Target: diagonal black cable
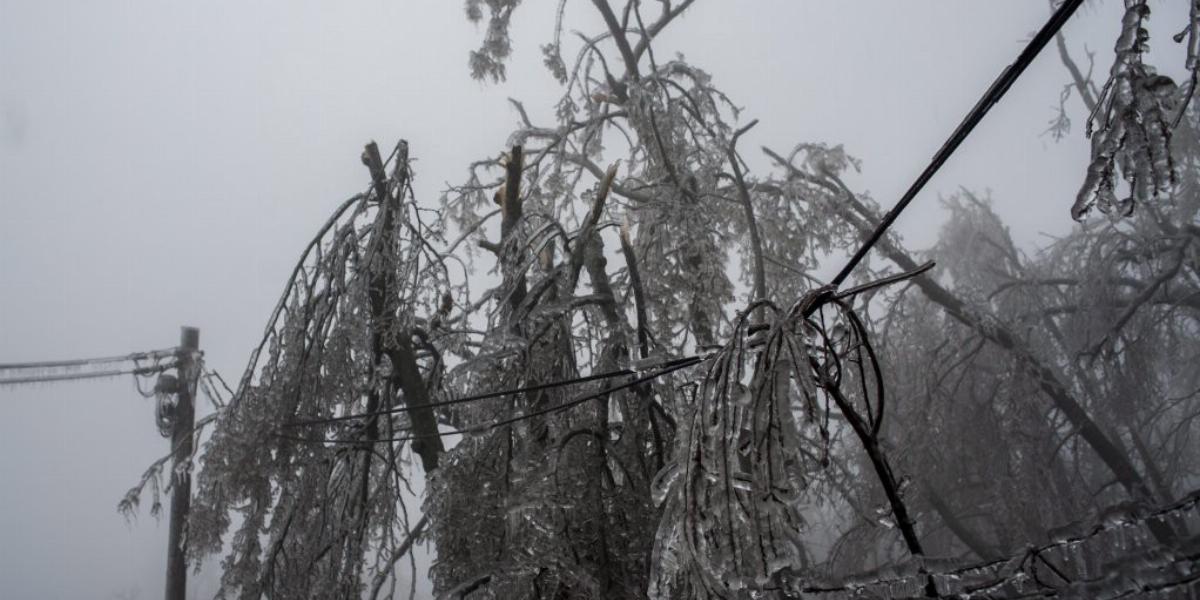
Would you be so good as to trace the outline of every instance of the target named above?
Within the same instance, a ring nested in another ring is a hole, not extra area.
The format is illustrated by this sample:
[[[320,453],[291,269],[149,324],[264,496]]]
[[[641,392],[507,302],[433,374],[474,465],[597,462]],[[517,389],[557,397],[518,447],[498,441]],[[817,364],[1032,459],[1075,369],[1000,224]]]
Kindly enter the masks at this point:
[[[1029,42],[1014,62],[1005,68],[934,156],[931,162],[918,177],[892,209],[886,213],[872,234],[856,252],[832,281],[833,286],[841,285],[874,245],[884,234],[925,185],[963,142],[994,105],[1000,100],[1040,52],[1057,33],[1083,2],[1083,0],[1065,0],[1046,23]]]

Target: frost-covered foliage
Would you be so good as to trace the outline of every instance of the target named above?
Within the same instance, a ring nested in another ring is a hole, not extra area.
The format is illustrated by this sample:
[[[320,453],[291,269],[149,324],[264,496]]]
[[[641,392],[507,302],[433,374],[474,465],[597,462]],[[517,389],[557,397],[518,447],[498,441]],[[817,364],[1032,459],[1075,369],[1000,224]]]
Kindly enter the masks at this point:
[[[473,23],[480,23],[484,18],[483,9],[486,4],[488,15],[485,37],[479,49],[471,52],[469,56],[469,66],[472,76],[476,79],[490,79],[495,82],[503,81],[506,77],[505,63],[511,51],[511,42],[508,31],[511,15],[521,0],[466,0],[465,8],[467,17]]]
[[[189,539],[194,557],[225,550],[223,596],[385,598],[396,594],[397,566],[416,542],[428,542],[437,558],[429,574],[439,598],[774,598],[877,595],[1109,593],[1110,572],[1125,573],[1118,585],[1155,585],[1196,575],[1181,495],[1200,484],[1196,360],[1200,360],[1197,255],[1200,160],[1195,109],[1172,121],[1188,104],[1143,62],[1145,3],[1130,3],[1109,85],[1099,97],[1094,162],[1080,202],[1118,213],[1133,205],[1111,199],[1117,174],[1133,181],[1134,199],[1161,196],[1126,220],[1088,223],[1031,257],[1018,250],[989,200],[964,191],[946,201],[947,218],[928,273],[892,234],[884,235],[847,289],[825,287],[813,274],[830,258],[853,252],[880,219],[878,205],[843,180],[862,167],[842,146],[804,142],[785,155],[767,151],[775,170],[756,176],[738,151],[738,140],[754,126],[705,71],[682,56],[656,57],[654,42],[693,2],[595,2],[584,6],[606,29],[564,38],[568,3],[559,1],[552,41],[542,47],[544,63],[563,91],[553,115],[538,123],[514,100],[518,123],[505,153],[478,161],[433,211],[410,198],[404,147],[389,177],[378,160],[367,160],[373,189],[343,204],[305,252],[243,380],[204,451]],[[467,16],[489,24],[470,68],[476,79],[503,80],[516,1],[467,0]],[[1093,518],[1129,526],[1128,551],[1094,546],[1110,529],[1088,530]],[[426,475],[421,519],[404,505],[416,460]],[[1043,580],[1032,563],[1058,560],[1058,583]],[[1102,508],[1121,501],[1132,507],[1114,522]],[[1189,32],[1189,69],[1195,62],[1196,4]]]
[[[720,598],[767,586],[780,587],[779,573],[804,567],[807,557],[802,538],[803,520],[797,505],[812,470],[816,470],[823,459],[828,414],[818,409],[815,386],[809,374],[808,353],[801,321],[793,315],[777,315],[759,350],[749,348],[744,335],[736,335],[711,361],[678,433],[674,461],[658,475],[654,492],[660,503],[665,501],[652,570],[651,596],[663,598],[683,597]],[[823,433],[805,435],[812,428]]]
[[[860,318],[826,286],[803,295],[785,312],[766,301],[771,316],[768,328],[750,336],[747,326],[713,357],[680,425],[673,462],[661,471],[654,486],[655,499],[665,503],[656,541],[650,593],[655,598],[734,598],[757,594],[801,594],[812,572],[813,553],[806,542],[808,533],[803,512],[831,465],[832,430],[848,422],[888,495],[894,518],[907,537],[913,532],[897,481],[878,442],[885,414],[881,372]],[[923,554],[918,542],[909,547],[915,556]],[[744,314],[740,326],[749,323]]]
[[[882,435],[883,446],[897,451],[896,469],[929,555],[954,558],[950,565],[1019,555],[1020,548],[1080,535],[1113,504],[1136,506],[1135,513],[1173,502],[1200,482],[1191,457],[1200,455],[1195,428],[1200,409],[1193,363],[1199,356],[1196,294],[1197,151],[1195,110],[1190,109],[1170,138],[1177,179],[1157,203],[1120,222],[1092,222],[1032,257],[1018,250],[990,203],[965,191],[947,202],[949,220],[929,257],[937,260],[938,279],[919,279],[896,294],[878,294],[867,311],[886,372],[893,419]],[[839,578],[858,571],[857,586],[892,577],[899,589],[917,595],[922,584],[919,567],[936,561],[912,562],[889,515],[884,489],[860,476],[867,467],[861,455],[848,452],[835,428],[831,436],[831,466],[811,483],[825,495],[818,507],[825,527],[833,526],[836,541],[811,573]],[[1133,589],[1168,572],[1173,583],[1145,588],[1175,591],[1195,573],[1144,569],[1137,552],[1162,553],[1164,564],[1188,560],[1188,544],[1178,542],[1196,523],[1149,519],[1118,549],[1093,541],[1061,556],[1068,576],[1092,597],[1115,597],[1130,590],[1110,581],[1110,571],[1095,568],[1096,561],[1127,565]],[[769,184],[813,214],[824,214],[866,235],[880,216],[868,200],[850,191],[837,173],[827,174],[802,157],[773,155],[784,175]],[[967,578],[986,590],[1012,576],[944,565],[936,570],[959,574],[933,577],[940,589],[959,590]],[[895,238],[885,237],[876,248],[901,270],[915,267],[915,258]],[[1028,589],[1048,590],[1065,584],[1039,581]],[[823,587],[846,591],[841,583]],[[807,535],[823,537],[811,526]]]
[[[1200,454],[1195,435],[1199,381],[1190,365],[1200,358],[1194,242],[1178,235],[1180,226],[1195,221],[1196,212],[1141,212],[1127,220],[1079,229],[1032,258],[1019,253],[989,203],[965,192],[948,202],[951,215],[934,254],[953,293],[994,314],[1021,338],[1021,345],[1055,371],[1067,389],[1147,481],[1151,497],[1135,499],[1138,507],[1170,503],[1200,481],[1192,458]],[[1128,497],[1113,485],[1110,468],[1063,414],[1030,401],[1046,394],[1016,354],[989,342],[977,329],[942,314],[940,306],[923,296],[910,294],[898,299],[881,322],[884,360],[894,377],[890,389],[914,400],[897,408],[896,445],[909,449],[904,462],[918,478],[918,506],[947,529],[930,540],[945,553],[966,552],[985,559],[1007,555],[1026,545],[1045,543],[1086,529],[1087,522]],[[1091,561],[1120,559],[1101,543],[1071,557],[1073,569],[1087,570]],[[1154,548],[1157,541],[1144,530],[1128,547]],[[1194,168],[1181,171],[1181,185],[1197,176]]]
[[[223,565],[221,597],[259,598],[357,597],[369,590],[373,596],[391,575],[391,556],[405,539],[410,523],[402,502],[409,485],[400,468],[407,462],[395,444],[377,442],[420,430],[419,411],[379,414],[402,403],[423,402],[407,393],[405,368],[419,366],[426,385],[436,388],[441,368],[436,352],[419,355],[411,349],[414,332],[438,336],[439,298],[450,292],[444,266],[426,245],[440,238],[440,232],[425,225],[409,193],[407,149],[400,147],[393,176],[378,180],[372,192],[346,201],[309,246],[267,328],[260,357],[256,351],[234,401],[224,409],[201,458],[197,492],[189,524],[189,550],[197,560],[230,544]],[[368,419],[338,420],[346,415],[371,414]],[[236,524],[235,534],[228,540],[223,536]]]
[[[1171,282],[1148,297],[1138,293],[1154,282],[1149,273],[1169,274],[1177,257],[1170,248],[1130,250],[1134,239],[1115,234],[1114,229],[1157,228],[1141,213],[1119,224],[1080,230],[1032,258],[1017,252],[988,203],[965,193],[950,201],[951,216],[935,254],[947,270],[944,281],[958,295],[992,312],[1020,337],[1021,345],[1048,366],[1146,480],[1151,496],[1128,501],[1129,494],[1113,484],[1112,469],[1062,412],[1046,408],[1046,394],[1017,352],[1000,347],[926,297],[912,292],[896,300],[880,323],[883,361],[890,367],[890,391],[911,400],[896,406],[891,436],[895,445],[907,449],[901,467],[915,478],[913,502],[925,524],[931,553],[983,560],[1020,555],[1021,549],[1048,544],[1047,557],[1069,580],[1048,581],[1044,570],[1029,590],[1075,587],[1083,597],[1114,598],[1165,576],[1167,591],[1192,575],[1165,566],[1187,554],[1186,546],[1163,546],[1163,530],[1194,531],[1196,523],[1173,519],[1156,522],[1137,521],[1121,534],[1092,535],[1094,522],[1147,512],[1178,499],[1200,481],[1188,457],[1200,454],[1195,435],[1197,376],[1186,366],[1197,360],[1196,309],[1179,291],[1195,285],[1183,271],[1170,275]],[[982,585],[1006,579],[1006,574],[983,572]],[[1107,334],[1111,346],[1095,356],[1095,343]],[[1117,565],[1128,577],[1116,580],[1104,565]],[[1114,258],[1095,246],[1124,247]],[[858,551],[873,544],[858,539]],[[1132,309],[1134,316],[1122,322],[1122,314]],[[1143,559],[1157,555],[1147,569]]]
[[[741,192],[758,200],[772,193],[741,177],[746,167],[735,149],[737,109],[706,73],[679,56],[659,62],[649,42],[691,3],[667,4],[648,22],[635,2],[617,15],[600,6],[601,17],[616,20],[605,34],[580,36],[580,50],[571,62],[562,61],[562,3],[553,43],[544,47],[549,70],[565,86],[554,124],[537,126],[517,103],[521,124],[509,141],[522,147],[519,210],[502,197],[513,175],[489,180],[484,173],[510,165],[512,156],[476,163],[466,184],[449,192],[446,204],[462,230],[472,230],[483,216],[501,216],[500,242],[483,244],[495,256],[503,283],[491,293],[499,306],[489,314],[480,352],[457,366],[448,379],[463,383],[462,393],[554,381],[721,345],[735,332],[727,318],[735,292],[730,263],[739,253],[747,267],[755,262]],[[524,423],[461,444],[450,452],[449,466],[434,479],[441,497],[484,497],[485,503],[444,503],[431,495],[428,504],[440,560],[433,571],[437,589],[493,597],[645,597],[649,588],[662,596],[695,588],[687,576],[647,570],[675,548],[654,543],[663,509],[651,503],[650,482],[662,474],[679,423],[692,423],[701,408],[691,388],[674,389],[681,382],[667,378],[608,396],[606,407],[585,408]],[[469,409],[490,420],[571,401],[568,392],[553,390]],[[602,165],[620,157],[619,175],[602,205],[591,182],[605,177]],[[777,533],[798,542],[799,516],[791,496],[774,510],[791,521]],[[804,551],[799,545],[768,560],[771,569],[802,567]],[[788,259],[798,253],[816,258],[815,250],[774,245]],[[590,294],[576,292],[579,271],[585,272]],[[801,464],[773,475],[781,487]],[[600,235],[607,224],[620,224],[621,236]],[[497,189],[498,213],[490,213],[489,191]]]

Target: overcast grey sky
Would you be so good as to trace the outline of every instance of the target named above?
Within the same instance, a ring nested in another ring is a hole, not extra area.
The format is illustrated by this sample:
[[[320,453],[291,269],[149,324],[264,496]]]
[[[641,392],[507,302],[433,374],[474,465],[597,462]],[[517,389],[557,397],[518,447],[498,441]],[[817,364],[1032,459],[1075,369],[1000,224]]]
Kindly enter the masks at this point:
[[[0,0],[0,362],[115,354],[176,344],[180,324],[198,325],[209,365],[236,380],[298,252],[335,204],[363,188],[367,177],[358,157],[364,143],[374,138],[385,148],[404,136],[418,160],[416,190],[422,201],[434,202],[447,181],[460,181],[468,161],[500,151],[517,119],[505,97],[524,100],[534,119],[549,124],[558,90],[542,67],[538,47],[550,36],[555,2],[528,0],[515,12],[509,82],[489,86],[469,79],[465,59],[483,33],[465,20],[460,0],[381,0],[337,3],[293,0],[238,2]],[[864,172],[850,183],[888,205],[902,192],[980,94],[1049,14],[1046,0],[706,1],[699,2],[656,47],[659,54],[682,52],[761,123],[741,143],[747,150],[765,144],[784,150],[801,140],[840,143],[864,161]],[[147,464],[167,451],[153,424],[152,403],[139,397],[127,379],[0,389],[0,587],[8,598],[116,598],[139,589],[143,599],[162,595],[166,525],[146,515],[128,526],[113,507]],[[1068,210],[1086,165],[1082,107],[1072,102],[1075,130],[1061,143],[1042,136],[1067,76],[1051,46],[939,175],[899,225],[915,247],[929,244],[939,221],[937,196],[964,186],[992,191],[999,211],[1026,247],[1070,226]],[[1085,63],[1084,45],[1096,52],[1097,74],[1108,70],[1122,2],[1090,2],[1065,29],[1072,48]],[[590,4],[568,2],[568,27],[597,31]],[[1165,32],[1150,42],[1182,63]],[[1157,11],[1186,11],[1185,0],[1152,3]]]

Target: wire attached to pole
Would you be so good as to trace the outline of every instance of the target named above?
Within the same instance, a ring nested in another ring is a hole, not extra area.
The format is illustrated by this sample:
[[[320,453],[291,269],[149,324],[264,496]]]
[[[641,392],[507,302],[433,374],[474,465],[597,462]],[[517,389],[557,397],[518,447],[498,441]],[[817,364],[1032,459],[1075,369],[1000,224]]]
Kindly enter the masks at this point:
[[[177,347],[133,353],[124,355],[63,360],[17,363],[0,363],[0,371],[38,369],[45,369],[79,367],[90,365],[143,360],[155,360],[172,357],[178,352]]]
[[[162,372],[176,367],[175,363],[165,363],[165,364],[129,369],[112,370],[27,376],[23,377],[0,378],[0,386],[15,385],[93,379],[117,377],[127,375],[147,375]]]

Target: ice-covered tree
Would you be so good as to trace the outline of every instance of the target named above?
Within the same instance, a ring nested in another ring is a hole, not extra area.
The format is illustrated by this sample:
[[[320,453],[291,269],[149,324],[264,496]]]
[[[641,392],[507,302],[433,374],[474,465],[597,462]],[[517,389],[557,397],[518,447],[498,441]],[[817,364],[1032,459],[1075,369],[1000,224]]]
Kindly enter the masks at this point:
[[[767,151],[774,170],[754,175],[737,142],[756,124],[699,64],[655,54],[655,40],[689,11],[693,0],[560,2],[542,59],[562,90],[553,115],[532,115],[514,100],[518,123],[503,152],[471,164],[466,180],[433,203],[412,198],[409,148],[402,142],[386,159],[372,143],[363,155],[370,187],[340,205],[302,254],[232,401],[222,410],[200,459],[188,544],[195,559],[224,552],[222,595],[246,598],[391,597],[414,542],[429,542],[437,557],[430,573],[436,592],[447,598],[710,598],[787,597],[852,588],[822,582],[871,569],[908,569],[915,593],[931,595],[963,585],[932,568],[938,555],[958,554],[993,560],[1047,539],[1050,531],[1113,502],[1170,503],[1195,482],[1195,373],[1178,362],[1196,354],[1196,112],[1186,110],[1195,84],[1175,87],[1141,62],[1146,3],[1129,2],[1108,85],[1073,82],[1092,105],[1093,158],[1075,215],[1094,204],[1120,220],[1093,220],[1031,258],[1017,248],[986,201],[965,192],[950,201],[933,273],[892,234],[874,244],[880,257],[839,289],[814,279],[820,261],[854,252],[882,218],[877,203],[842,180],[859,163],[840,146],[805,142],[783,154]],[[467,0],[467,17],[486,24],[483,42],[468,58],[472,77],[503,80],[519,0]],[[1186,525],[1160,518],[1139,543],[1169,546],[1187,534]],[[567,10],[593,12],[603,29],[566,35]],[[1197,3],[1185,30],[1189,70],[1196,73]],[[1118,174],[1130,182],[1133,202],[1112,200]],[[423,504],[410,506],[417,478],[423,478]],[[831,552],[816,551],[817,537],[835,542]]]

